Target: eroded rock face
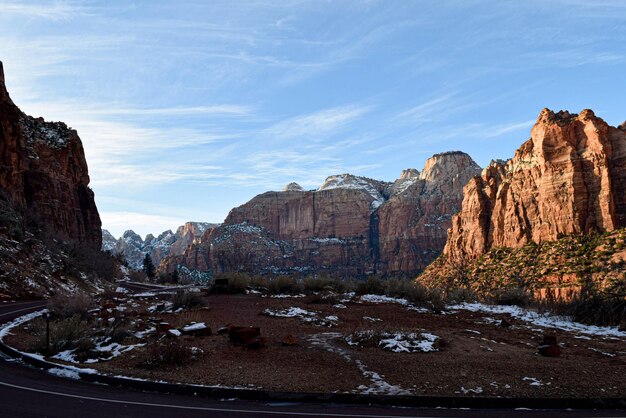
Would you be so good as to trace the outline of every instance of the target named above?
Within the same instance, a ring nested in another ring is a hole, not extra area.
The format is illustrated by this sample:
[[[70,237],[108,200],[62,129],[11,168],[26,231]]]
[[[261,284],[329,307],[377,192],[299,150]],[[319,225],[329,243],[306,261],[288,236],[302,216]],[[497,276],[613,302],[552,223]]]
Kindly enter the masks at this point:
[[[198,240],[206,230],[215,226],[215,224],[196,222],[188,222],[179,227],[175,233],[169,230],[163,232],[156,237],[149,233],[143,240],[138,234],[131,230],[126,231],[120,239],[116,239],[107,231],[103,229],[103,239],[102,250],[109,251],[113,254],[122,254],[128,266],[136,270],[141,270],[143,267],[143,261],[146,254],[150,255],[154,264],[158,266],[162,259],[170,255],[178,255],[183,254],[187,247]]]
[[[88,186],[89,176],[82,143],[75,130],[70,129],[63,122],[46,122],[41,118],[33,118],[22,113],[12,101],[6,89],[2,64],[0,62],[0,188],[20,211],[37,222],[40,227],[64,239],[70,239],[99,247],[102,239],[100,218],[94,200],[94,194]]]
[[[463,186],[480,171],[480,167],[466,154],[459,152],[452,152],[436,155],[429,159],[417,178],[416,173],[402,177],[394,183],[394,192],[378,211],[379,225],[379,245],[381,268],[386,272],[401,272],[412,273],[422,270],[440,254],[447,238],[447,231],[451,224],[452,215],[460,209]]]
[[[166,257],[159,268],[168,273],[181,266],[187,269],[216,273],[235,271],[275,274],[329,272],[349,277],[374,273],[416,273],[437,257],[443,248],[452,215],[460,209],[463,184],[481,170],[466,154],[456,152],[436,155],[428,160],[421,174],[415,169],[404,170],[399,179],[391,183],[345,174],[328,177],[319,190],[307,191],[288,186],[283,192],[268,192],[257,196],[247,203],[231,211],[223,225],[206,232],[197,244],[191,245],[182,255]]]
[[[448,260],[460,264],[473,259],[496,247],[520,247],[530,242],[555,241],[559,236],[596,231],[609,231],[626,226],[626,137],[624,131],[610,126],[590,110],[583,110],[579,115],[544,109],[532,129],[531,138],[517,150],[514,157],[506,163],[494,162],[465,186],[462,211],[454,217],[445,250]]]

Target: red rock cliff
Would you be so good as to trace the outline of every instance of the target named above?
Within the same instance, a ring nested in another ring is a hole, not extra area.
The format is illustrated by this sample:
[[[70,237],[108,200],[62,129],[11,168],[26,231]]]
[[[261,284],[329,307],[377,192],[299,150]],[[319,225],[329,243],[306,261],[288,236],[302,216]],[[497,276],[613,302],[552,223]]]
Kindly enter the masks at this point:
[[[254,273],[270,273],[277,274],[297,272],[310,273],[327,270],[335,274],[351,276],[373,273],[417,273],[436,258],[442,251],[452,215],[460,209],[463,186],[468,179],[480,172],[480,168],[465,154],[458,152],[438,154],[429,160],[421,174],[415,169],[406,170],[396,182],[390,183],[344,174],[329,177],[317,191],[305,191],[296,184],[290,184],[281,192],[268,192],[257,196],[245,204],[231,211],[223,225],[207,231],[198,243],[191,245],[182,255],[166,258],[160,269],[168,272],[179,266],[202,271],[220,272],[242,270]]]
[[[6,89],[2,64],[0,62],[0,187],[7,196],[23,213],[36,220],[40,227],[64,238],[71,239],[99,247],[101,243],[101,222],[94,200],[93,192],[88,188],[89,176],[82,143],[75,130],[70,129],[63,122],[46,122],[40,118],[33,118],[22,113],[12,101]]]
[[[623,130],[610,126],[590,110],[583,110],[579,115],[544,109],[532,129],[531,138],[517,150],[514,157],[506,163],[494,162],[478,176],[472,179],[465,188],[461,212],[453,220],[444,252],[452,263],[476,258],[493,247],[520,247],[530,242],[554,241],[562,235],[595,231],[609,231],[626,226],[626,138]]]

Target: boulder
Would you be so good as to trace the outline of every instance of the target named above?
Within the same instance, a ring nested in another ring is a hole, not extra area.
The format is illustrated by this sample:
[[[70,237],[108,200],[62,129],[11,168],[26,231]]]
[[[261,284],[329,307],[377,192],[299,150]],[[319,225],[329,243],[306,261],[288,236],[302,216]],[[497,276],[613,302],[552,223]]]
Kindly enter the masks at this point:
[[[260,337],[260,327],[240,326],[228,326],[228,333],[230,342],[234,344],[239,345],[247,346],[252,344],[253,345],[261,341],[257,341]]]
[[[294,346],[299,344],[299,342],[298,338],[292,335],[288,335],[284,336],[281,342],[282,345],[285,346]]]

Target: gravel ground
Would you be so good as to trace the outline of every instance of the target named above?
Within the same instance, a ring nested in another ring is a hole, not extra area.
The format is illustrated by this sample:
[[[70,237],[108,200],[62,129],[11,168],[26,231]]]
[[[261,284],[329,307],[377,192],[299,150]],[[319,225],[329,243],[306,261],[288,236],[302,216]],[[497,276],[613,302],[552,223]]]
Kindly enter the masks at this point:
[[[111,360],[86,365],[108,373],[177,382],[286,391],[402,394],[456,396],[567,397],[626,397],[626,337],[586,336],[560,330],[546,329],[511,318],[508,314],[489,314],[460,310],[446,315],[413,311],[397,303],[366,303],[344,302],[342,307],[326,304],[309,303],[311,298],[267,298],[256,295],[219,295],[204,298],[210,308],[193,312],[159,314],[157,318],[179,327],[191,321],[204,322],[213,329],[214,335],[206,337],[179,337],[186,345],[200,348],[204,352],[199,358],[181,367],[167,366],[152,371],[140,366],[149,355],[147,347],[139,347]],[[429,333],[438,337],[431,352],[400,353],[387,351],[377,346],[350,346],[343,338],[356,332],[367,331]],[[259,327],[267,345],[259,349],[245,349],[231,344],[226,336],[214,334],[218,328],[227,324]],[[315,312],[317,318],[337,316],[334,326],[320,326],[297,317],[290,318],[262,315],[267,308],[275,312],[294,307]],[[563,355],[557,358],[544,357],[536,353],[545,333],[556,334]],[[5,339],[9,344],[24,348],[33,340],[23,330]],[[286,335],[294,335],[299,342],[294,347],[280,344]],[[510,322],[510,327],[499,326],[502,318]],[[143,307],[155,302],[145,301]]]

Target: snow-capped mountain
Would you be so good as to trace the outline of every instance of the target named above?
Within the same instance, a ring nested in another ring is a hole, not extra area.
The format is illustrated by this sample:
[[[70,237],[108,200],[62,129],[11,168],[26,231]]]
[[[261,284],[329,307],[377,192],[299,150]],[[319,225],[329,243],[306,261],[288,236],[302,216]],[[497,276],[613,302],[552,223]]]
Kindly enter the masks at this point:
[[[156,237],[149,233],[144,239],[132,230],[127,230],[120,239],[115,239],[107,230],[103,230],[103,239],[102,250],[109,251],[113,254],[123,254],[125,260],[130,268],[137,270],[141,270],[143,266],[143,261],[146,254],[150,254],[153,262],[157,267],[162,259],[171,254],[175,255],[183,252],[185,248],[196,240],[208,229],[216,226],[216,224],[197,222],[188,222],[179,227],[174,234],[171,230],[164,231]]]

